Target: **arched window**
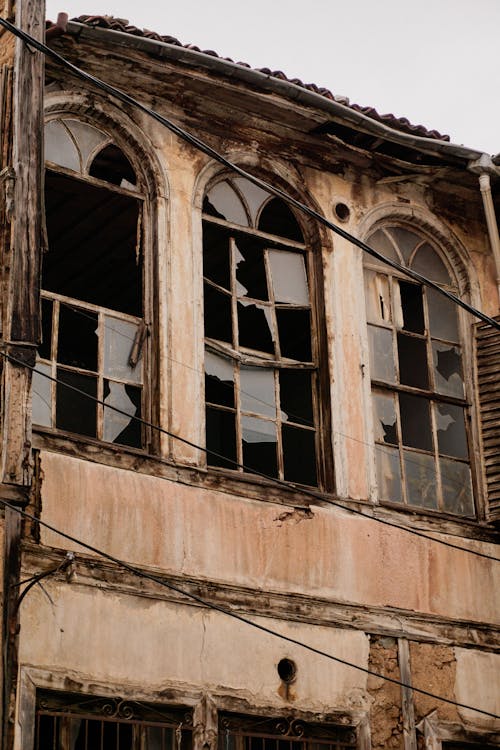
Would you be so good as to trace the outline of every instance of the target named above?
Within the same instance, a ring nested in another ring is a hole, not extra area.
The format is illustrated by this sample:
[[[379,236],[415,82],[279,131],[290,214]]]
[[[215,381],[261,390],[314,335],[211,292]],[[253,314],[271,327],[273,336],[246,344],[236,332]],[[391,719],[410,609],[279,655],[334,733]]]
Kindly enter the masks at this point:
[[[141,426],[133,417],[143,414],[144,370],[142,352],[145,331],[143,321],[143,262],[140,231],[143,198],[134,169],[125,155],[104,130],[71,116],[48,121],[45,130],[45,157],[46,161],[45,200],[48,251],[42,260],[42,318],[43,334],[33,386],[33,420],[35,424],[136,447],[144,445]],[[107,406],[116,407],[125,413],[120,414]],[[51,376],[54,380],[47,379],[41,373]]]
[[[313,486],[318,483],[317,378],[317,359],[310,285],[311,259],[302,231],[294,215],[287,205],[244,179],[235,178],[216,183],[208,192],[203,205],[204,312],[206,353],[205,360],[206,437],[209,465],[235,469],[234,462],[266,475]]]
[[[366,302],[369,337],[378,490],[380,501],[468,516],[475,515],[469,460],[461,341],[457,306],[438,292],[394,272],[384,264],[367,259],[365,271]],[[374,249],[431,279],[444,288],[456,292],[456,282],[437,248],[418,232],[397,226],[384,226],[369,237],[368,242]]]

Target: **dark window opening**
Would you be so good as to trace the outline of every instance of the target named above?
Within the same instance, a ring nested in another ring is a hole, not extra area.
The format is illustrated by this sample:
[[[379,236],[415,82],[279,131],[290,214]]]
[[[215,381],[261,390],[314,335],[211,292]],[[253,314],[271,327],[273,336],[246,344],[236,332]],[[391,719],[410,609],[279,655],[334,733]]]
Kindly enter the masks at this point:
[[[264,207],[260,215],[258,229],[264,232],[282,237],[299,242],[304,242],[302,231],[293,213],[285,202],[277,198],[273,198]]]
[[[94,159],[91,174],[110,183],[109,187],[94,185],[84,178],[72,178],[51,170],[46,170],[45,187],[46,220],[49,248],[42,262],[42,338],[33,385],[33,419],[36,424],[127,446],[142,447],[144,438],[140,419],[143,412],[143,365],[142,348],[147,335],[143,321],[143,273],[139,231],[142,200],[122,194],[114,188],[125,180],[132,186],[136,181],[131,165],[115,146],[107,146]],[[57,384],[49,382],[48,377],[60,380]]]
[[[46,216],[49,250],[43,257],[42,284],[45,290],[135,316],[142,316],[142,259],[137,247],[140,201],[87,183],[48,171],[46,175],[45,190]]]
[[[114,145],[108,145],[99,152],[93,160],[89,170],[90,175],[97,178],[118,186],[127,187],[136,185],[136,175],[130,163],[121,150]]]

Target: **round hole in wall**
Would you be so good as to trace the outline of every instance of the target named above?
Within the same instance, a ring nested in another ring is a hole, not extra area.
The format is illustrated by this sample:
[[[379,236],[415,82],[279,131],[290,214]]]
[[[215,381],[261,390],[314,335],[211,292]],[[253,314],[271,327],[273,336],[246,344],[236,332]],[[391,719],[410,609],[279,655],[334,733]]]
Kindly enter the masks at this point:
[[[277,668],[278,673],[280,677],[283,682],[288,683],[292,682],[295,678],[297,670],[296,664],[291,659],[285,658],[279,661]]]
[[[340,202],[335,204],[334,209],[335,214],[339,221],[343,222],[347,222],[350,217],[350,208],[344,203]]]

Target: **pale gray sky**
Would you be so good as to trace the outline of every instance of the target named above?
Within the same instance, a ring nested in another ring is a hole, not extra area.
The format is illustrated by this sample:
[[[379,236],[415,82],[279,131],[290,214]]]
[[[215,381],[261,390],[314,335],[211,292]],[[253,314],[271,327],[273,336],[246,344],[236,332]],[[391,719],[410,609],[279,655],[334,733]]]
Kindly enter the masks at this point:
[[[47,0],[47,17],[54,20],[58,11],[66,11],[72,17],[82,14],[112,15],[129,20],[132,24],[176,37],[183,43],[191,43],[256,67],[268,67],[282,70],[289,76],[329,88],[334,93],[348,96],[352,102],[373,106],[381,113],[389,112],[450,135],[453,141],[494,154],[500,152],[500,0],[305,0],[253,0],[245,3],[227,0],[181,0],[162,3],[152,0]]]

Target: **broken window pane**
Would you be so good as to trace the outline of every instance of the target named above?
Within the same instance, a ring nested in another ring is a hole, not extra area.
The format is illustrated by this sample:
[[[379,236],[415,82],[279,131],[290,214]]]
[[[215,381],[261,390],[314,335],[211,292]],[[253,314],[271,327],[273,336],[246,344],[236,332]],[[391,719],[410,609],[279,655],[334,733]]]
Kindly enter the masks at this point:
[[[269,300],[262,242],[251,237],[240,235],[235,242],[236,287],[236,292],[238,297],[248,297],[265,301]]]
[[[245,178],[238,177],[233,179],[234,184],[239,188],[245,199],[249,208],[253,226],[255,226],[258,213],[260,208],[265,201],[270,197],[269,193],[255,185]]]
[[[400,503],[402,502],[401,473],[398,449],[388,447],[380,445],[375,445],[376,467],[379,500]]]
[[[374,392],[372,400],[373,406],[374,430],[376,441],[394,445],[398,445],[397,430],[397,421],[393,394],[387,395],[381,392]]]
[[[389,280],[387,276],[370,270],[365,270],[366,308],[368,321],[372,323],[387,323],[391,321],[391,308],[390,303]]]
[[[242,226],[248,226],[248,219],[243,205],[235,190],[231,187],[229,183],[224,181],[217,184],[209,191],[205,199],[203,207],[204,212],[217,217]]]
[[[79,153],[68,131],[60,121],[56,120],[52,120],[45,125],[44,137],[45,155],[45,160],[54,163],[72,170],[79,173],[81,170]]]
[[[140,358],[135,368],[130,366],[129,359],[138,331],[138,324],[116,318],[109,315],[103,315],[104,327],[104,374],[109,377],[122,379],[138,383],[142,383],[142,367]]]
[[[404,451],[404,466],[406,481],[406,489],[408,504],[413,506],[433,509],[437,509],[438,505],[438,494],[437,481],[434,457],[429,455],[416,453],[411,451]]]
[[[108,442],[113,442],[134,447],[141,447],[142,442],[141,435],[141,423],[132,417],[141,417],[141,389],[136,387],[105,380],[104,385],[104,422],[103,439]]]
[[[53,314],[53,305],[52,300],[42,298],[41,302],[42,306],[42,341],[39,348],[38,353],[41,358],[47,359],[51,359],[52,322]]]
[[[82,168],[84,172],[90,155],[99,145],[110,139],[107,135],[96,128],[85,122],[73,119],[65,119],[64,123],[74,137],[80,152],[82,160]]]
[[[234,381],[233,364],[227,359],[206,350],[205,355],[205,397],[206,401],[216,404],[230,406],[234,406]]]
[[[232,314],[231,297],[221,292],[209,284],[205,282],[204,287],[204,311],[205,337],[213,339],[223,341],[232,345]]]
[[[238,302],[237,307],[238,313],[239,343],[240,347],[250,349],[267,353],[274,354],[274,347],[273,338],[271,330],[271,312],[268,306],[254,304],[250,303]]]
[[[400,379],[401,384],[412,386],[417,388],[428,389],[429,383],[427,357],[427,345],[425,340],[398,333],[397,338]]]
[[[370,355],[370,366],[372,379],[392,383],[396,383],[396,371],[393,352],[392,335],[392,331],[387,329],[373,326],[369,326],[368,330]]]
[[[455,405],[442,403],[443,404],[435,403],[435,415],[438,439],[439,453],[464,459],[468,459],[468,452],[463,407]]]
[[[412,232],[402,228],[396,228],[394,227],[389,230],[406,264],[408,264],[411,255],[417,245],[421,242],[421,238],[419,236]]]
[[[236,445],[235,415],[233,412],[207,407],[206,410],[206,437],[207,461],[209,465],[225,468],[234,469],[237,460]]]
[[[290,369],[280,369],[279,375],[281,417],[282,421],[288,421],[313,426],[312,384],[312,376],[311,371]]]
[[[269,250],[268,254],[275,300],[276,302],[291,303],[307,306],[309,302],[308,286],[304,256],[300,254],[286,251],[274,250]]]
[[[368,239],[368,245],[385,257],[389,258],[401,264],[402,260],[392,242],[383,230],[378,230]],[[387,264],[370,256],[368,262],[372,265],[374,264],[381,267],[381,269],[387,271],[389,268]]]
[[[460,348],[434,341],[432,343],[434,371],[435,388],[438,393],[454,396],[458,398],[464,398],[464,385],[462,375]]]
[[[108,145],[97,154],[92,163],[89,170],[90,175],[115,185],[127,188],[133,188],[136,183],[136,175],[129,161],[120,149],[114,145]]]
[[[282,432],[284,463],[284,479],[290,481],[311,486],[317,486],[316,460],[315,439],[315,431],[302,429],[286,424],[282,424]]]
[[[432,438],[429,402],[426,398],[400,393],[399,398],[402,439],[403,445],[430,451],[433,449],[432,442]]]
[[[450,285],[452,281],[448,272],[443,262],[437,253],[430,245],[426,243],[418,250],[411,265],[412,269],[424,276],[440,284],[445,284]]]
[[[33,372],[32,383],[33,398],[32,403],[32,420],[34,424],[50,427],[52,426],[52,381],[44,375],[51,376],[51,366],[37,361],[35,371]]]
[[[231,287],[230,258],[230,245],[229,236],[227,232],[219,227],[204,221],[203,228],[203,273],[204,277],[224,288],[230,291]]]
[[[431,337],[444,339],[455,343],[459,343],[459,336],[458,321],[456,305],[434,289],[427,288],[426,293],[429,317],[429,325]]]
[[[97,372],[98,342],[97,332],[98,322],[97,314],[69,306],[61,303],[59,311],[59,325],[57,359],[59,363]]]
[[[293,309],[277,308],[276,312],[281,354],[282,357],[307,362],[312,361],[310,311]]]
[[[275,378],[274,380],[274,370],[257,367],[252,367],[240,366],[240,375],[241,409],[247,412],[252,412],[276,418]]]
[[[57,372],[58,380],[56,402],[56,426],[61,429],[87,436],[96,437],[96,403],[93,399],[97,398],[97,377],[72,372],[58,367]],[[65,383],[84,392],[80,393],[65,386]]]
[[[264,232],[293,240],[299,242],[305,242],[299,225],[293,213],[284,201],[277,198],[272,198],[264,207],[260,215],[258,229]]]
[[[443,501],[443,510],[447,512],[468,516],[474,516],[474,506],[472,490],[471,474],[469,465],[464,463],[459,462],[444,458],[440,458],[440,465]]]
[[[260,419],[254,417],[242,416],[241,421],[243,445],[243,463],[246,468],[250,470],[254,470],[263,474],[274,477],[278,476],[277,461],[277,446],[276,423]]]
[[[142,264],[137,253],[137,230],[140,204],[137,199],[116,193],[110,189],[100,187],[47,171],[45,197],[49,251],[43,255],[43,289],[138,317],[142,316]]]
[[[403,329],[410,332],[423,334],[425,330],[422,293],[422,288],[414,284],[408,283],[400,280],[399,283],[401,306],[403,317]]]

